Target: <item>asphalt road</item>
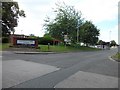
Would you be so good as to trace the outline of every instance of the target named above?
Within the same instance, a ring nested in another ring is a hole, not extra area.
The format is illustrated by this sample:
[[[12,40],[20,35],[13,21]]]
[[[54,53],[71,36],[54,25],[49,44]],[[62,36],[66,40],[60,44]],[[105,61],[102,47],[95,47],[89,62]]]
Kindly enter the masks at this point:
[[[90,52],[92,51],[86,52],[73,52],[69,53],[51,54],[16,54],[12,52],[3,52],[2,56],[2,60],[4,61],[9,60],[16,60],[20,59],[21,60],[33,62],[37,63],[44,64],[57,67],[58,68],[60,68],[61,69],[54,72],[49,73],[42,76],[38,76],[38,77],[24,82],[14,86],[11,88],[52,88],[56,85],[62,81],[66,79],[72,75],[78,72],[79,71],[88,72],[103,75],[115,77],[118,77],[118,62],[113,61],[109,59],[109,56],[113,55],[119,50],[115,49],[113,49],[109,50],[96,51]],[[4,73],[4,70],[3,71]]]

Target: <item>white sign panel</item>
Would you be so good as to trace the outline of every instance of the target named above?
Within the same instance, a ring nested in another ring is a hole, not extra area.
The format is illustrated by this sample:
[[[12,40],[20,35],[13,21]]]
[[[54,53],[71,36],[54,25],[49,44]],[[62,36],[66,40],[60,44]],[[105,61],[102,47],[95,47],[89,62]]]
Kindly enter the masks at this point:
[[[35,44],[35,41],[33,40],[17,40],[17,44]]]

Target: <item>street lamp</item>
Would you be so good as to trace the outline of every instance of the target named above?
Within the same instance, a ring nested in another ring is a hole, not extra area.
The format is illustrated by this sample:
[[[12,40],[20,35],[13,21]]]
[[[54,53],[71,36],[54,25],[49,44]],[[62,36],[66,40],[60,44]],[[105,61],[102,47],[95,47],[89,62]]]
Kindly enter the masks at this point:
[[[79,27],[77,27],[77,45],[79,42]]]
[[[79,42],[79,28],[81,23],[80,22],[78,18],[77,23],[77,45]]]
[[[64,36],[65,48],[67,43],[68,41],[68,37],[66,33]]]

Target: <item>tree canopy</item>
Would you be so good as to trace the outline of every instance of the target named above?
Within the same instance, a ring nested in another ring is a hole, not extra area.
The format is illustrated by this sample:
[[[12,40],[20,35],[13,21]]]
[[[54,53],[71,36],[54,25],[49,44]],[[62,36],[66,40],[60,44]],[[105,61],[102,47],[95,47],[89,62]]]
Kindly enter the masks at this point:
[[[92,45],[96,44],[98,42],[99,30],[100,29],[96,29],[98,28],[90,21],[87,21],[84,23],[83,24],[80,28],[80,41],[86,44],[87,46],[88,44]]]
[[[118,44],[114,41],[116,40],[111,40],[110,42],[110,46],[116,46]]]
[[[2,36],[9,36],[12,31],[14,34],[15,29],[14,31],[14,26],[15,28],[18,24],[18,20],[20,16],[25,17],[25,15],[24,11],[19,9],[19,6],[17,2],[1,2],[2,9],[1,14],[2,12],[2,21],[1,19],[2,25]]]
[[[77,41],[78,38],[80,40],[78,41],[85,43],[85,44],[89,44],[93,45],[98,42],[99,31],[95,25],[91,22],[89,21],[85,21],[84,23],[84,18],[82,18],[82,14],[81,11],[77,11],[73,6],[69,6],[65,5],[66,4],[60,5],[56,4],[57,7],[54,12],[56,13],[56,15],[55,19],[51,20],[50,19],[48,16],[46,20],[45,19],[45,24],[44,26],[48,34],[57,39],[64,41],[64,35],[67,35],[70,40],[72,43],[76,43]]]
[[[76,9],[72,6],[68,6],[64,4],[63,6],[56,4],[57,6],[56,10],[54,11],[56,14],[56,16],[54,20],[50,21],[50,19],[48,18],[45,20],[46,24],[45,23],[45,28],[51,36],[55,38],[63,41],[64,39],[64,35],[68,35],[69,38],[74,42],[76,42],[76,38],[77,26],[81,24],[83,20],[81,17],[81,12],[74,10]]]

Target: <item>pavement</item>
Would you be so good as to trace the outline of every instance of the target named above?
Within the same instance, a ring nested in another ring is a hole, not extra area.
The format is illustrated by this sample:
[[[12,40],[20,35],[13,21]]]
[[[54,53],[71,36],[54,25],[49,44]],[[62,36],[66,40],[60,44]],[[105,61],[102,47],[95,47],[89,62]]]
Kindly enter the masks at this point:
[[[113,77],[105,75],[98,74],[86,72],[80,71],[78,71],[78,72],[68,78],[57,84],[54,88],[77,88],[75,87],[80,88],[118,88],[118,78]]]
[[[32,62],[21,60],[6,60],[8,61],[4,61],[2,62],[3,68],[2,72],[4,73],[2,73],[3,77],[2,76],[3,83],[2,81],[3,85],[2,87],[4,88],[8,88],[24,82],[30,80],[34,78],[36,78],[43,75],[53,72],[57,70],[58,70],[60,69],[53,66],[46,65]]]
[[[118,62],[113,61],[108,58],[109,56],[114,55],[117,51],[117,49],[113,49],[109,50],[106,50],[90,52],[79,52],[63,53],[59,53],[53,54],[55,53],[47,54],[15,54],[17,53],[7,51],[3,52],[2,56],[3,64],[3,87],[22,88],[117,88],[118,86]]]

